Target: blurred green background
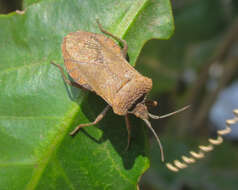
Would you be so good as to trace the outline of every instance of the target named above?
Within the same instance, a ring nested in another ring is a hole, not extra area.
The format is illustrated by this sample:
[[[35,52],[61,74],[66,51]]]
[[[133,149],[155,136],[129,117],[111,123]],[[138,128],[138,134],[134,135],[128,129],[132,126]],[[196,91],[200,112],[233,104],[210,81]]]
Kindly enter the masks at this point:
[[[217,128],[219,128],[219,124],[224,125],[226,119],[232,116],[232,109],[237,108],[238,100],[237,94],[238,89],[237,85],[230,92],[230,96],[234,97],[234,101],[226,101],[226,97],[229,93],[225,93],[232,85],[237,84],[238,68],[238,0],[173,0],[172,4],[175,23],[175,32],[171,39],[167,40],[150,40],[144,47],[137,62],[136,67],[141,73],[153,79],[153,89],[149,98],[159,101],[159,106],[150,110],[155,114],[164,114],[175,110],[187,104],[191,104],[191,108],[185,112],[167,119],[152,122],[153,127],[155,128],[161,139],[164,146],[166,160],[170,162],[181,157],[183,153],[187,153],[191,149],[196,151],[199,144],[206,144],[209,137],[215,137]],[[175,173],[168,170],[160,160],[160,152],[155,140],[151,135],[151,167],[143,176],[140,183],[140,189],[147,190],[199,190],[203,189],[214,190],[234,190],[238,189],[238,148],[236,141],[238,137],[235,133],[232,136],[225,138],[225,142],[219,146],[212,152],[207,154],[205,158],[187,168]],[[21,10],[22,2],[15,0],[0,0],[0,12],[3,14],[17,10]],[[217,109],[220,109],[220,118],[216,113]]]
[[[149,76],[153,75],[154,86],[152,95],[159,103],[159,108],[152,111],[162,114],[166,113],[184,105],[188,104],[192,105],[191,109],[183,113],[167,119],[154,122],[152,126],[158,126],[156,129],[162,140],[164,147],[167,161],[172,161],[181,158],[181,152],[188,153],[191,149],[197,151],[199,144],[207,144],[207,138],[216,136],[216,130],[225,127],[225,120],[233,117],[232,113],[232,109],[237,109],[238,103],[238,85],[237,81],[238,71],[238,16],[238,1],[234,0],[173,0],[172,4],[175,23],[175,32],[171,39],[165,41],[151,40],[144,47],[136,67],[143,73]],[[234,133],[226,138],[223,144],[215,148],[215,150],[207,154],[205,158],[192,165],[188,168],[175,173],[167,170],[159,160],[160,153],[157,144],[152,136],[151,140],[153,143],[153,151],[151,151],[152,162],[149,171],[143,176],[141,184],[143,189],[148,190],[163,190],[167,189],[186,190],[199,190],[203,189],[216,190],[236,190],[238,187],[238,159],[237,134],[237,124],[233,126]]]

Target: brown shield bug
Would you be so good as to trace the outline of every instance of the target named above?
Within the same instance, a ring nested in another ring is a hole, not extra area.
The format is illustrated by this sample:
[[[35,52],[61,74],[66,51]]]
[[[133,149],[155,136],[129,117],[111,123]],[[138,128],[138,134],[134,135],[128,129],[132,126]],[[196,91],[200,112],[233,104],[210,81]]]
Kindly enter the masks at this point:
[[[126,60],[127,51],[128,47],[126,41],[115,36],[102,28],[99,22],[97,22],[101,32],[111,37],[109,38],[102,34],[98,34],[84,31],[80,31],[69,33],[64,39],[62,45],[62,50],[64,59],[64,63],[68,73],[73,78],[74,82],[67,79],[61,66],[52,62],[56,66],[59,68],[66,83],[71,85],[92,91],[104,99],[108,104],[92,123],[81,124],[74,129],[69,135],[75,135],[80,128],[97,124],[106,114],[107,111],[111,108],[113,109],[114,113],[125,117],[126,125],[128,133],[128,147],[130,143],[130,126],[128,116],[128,114],[133,114],[144,121],[150,130],[152,131],[158,142],[161,150],[161,159],[164,161],[163,149],[159,138],[152,127],[149,121],[149,118],[157,119],[164,118],[187,109],[188,106],[174,112],[161,116],[156,116],[149,113],[146,107],[150,105],[156,106],[158,102],[146,100],[146,97],[152,87],[152,80],[142,75],[133,68]],[[111,39],[112,38],[123,44],[123,49]]]

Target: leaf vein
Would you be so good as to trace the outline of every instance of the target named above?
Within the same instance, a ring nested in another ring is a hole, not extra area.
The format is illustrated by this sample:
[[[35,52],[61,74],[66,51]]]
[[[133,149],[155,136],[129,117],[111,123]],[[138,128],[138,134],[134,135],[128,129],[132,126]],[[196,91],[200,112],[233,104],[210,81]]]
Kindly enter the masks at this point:
[[[42,120],[58,120],[62,119],[62,117],[52,116],[0,116],[0,119],[5,120],[9,120],[7,119],[12,120],[37,120],[35,119]]]
[[[115,30],[114,34],[119,37],[123,37],[130,27],[133,22],[137,16],[144,8],[148,1],[149,0],[139,0],[135,2],[134,2],[118,25]]]
[[[134,184],[133,181],[129,180],[127,176],[122,173],[119,168],[115,161],[113,159],[110,153],[109,148],[108,148],[104,146],[104,148],[106,152],[109,159],[111,160],[113,168],[116,170],[123,179],[131,184]]]

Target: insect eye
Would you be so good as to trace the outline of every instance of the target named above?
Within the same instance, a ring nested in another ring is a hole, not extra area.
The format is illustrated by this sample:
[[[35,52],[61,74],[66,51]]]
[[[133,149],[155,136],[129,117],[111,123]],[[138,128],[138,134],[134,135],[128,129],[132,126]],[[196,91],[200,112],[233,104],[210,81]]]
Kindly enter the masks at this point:
[[[133,109],[134,111],[134,109],[138,103],[142,103],[144,101],[146,94],[144,94],[134,102],[128,110],[130,113]]]

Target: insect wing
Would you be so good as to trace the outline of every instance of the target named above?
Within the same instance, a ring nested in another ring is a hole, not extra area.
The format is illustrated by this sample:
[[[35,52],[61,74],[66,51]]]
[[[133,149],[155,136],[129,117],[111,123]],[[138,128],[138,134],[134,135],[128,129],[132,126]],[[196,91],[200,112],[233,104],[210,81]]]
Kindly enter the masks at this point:
[[[97,34],[81,31],[77,31],[79,32],[71,33],[65,37],[62,47],[66,68],[71,77],[79,84],[84,86],[86,85],[100,96],[112,106],[113,98],[118,91],[136,75],[140,75],[133,67],[129,65],[122,55],[120,47],[111,39],[101,34]]]

